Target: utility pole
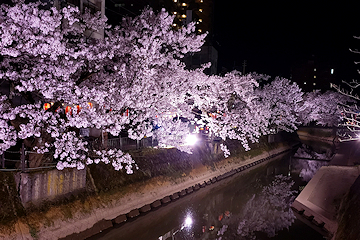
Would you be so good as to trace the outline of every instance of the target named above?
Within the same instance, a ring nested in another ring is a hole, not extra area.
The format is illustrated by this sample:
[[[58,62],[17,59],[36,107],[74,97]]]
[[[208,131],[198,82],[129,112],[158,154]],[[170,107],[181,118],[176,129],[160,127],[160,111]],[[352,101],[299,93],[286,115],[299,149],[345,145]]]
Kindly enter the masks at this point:
[[[243,75],[245,75],[245,68],[247,65],[247,60],[244,60],[243,63],[242,67],[243,65]]]

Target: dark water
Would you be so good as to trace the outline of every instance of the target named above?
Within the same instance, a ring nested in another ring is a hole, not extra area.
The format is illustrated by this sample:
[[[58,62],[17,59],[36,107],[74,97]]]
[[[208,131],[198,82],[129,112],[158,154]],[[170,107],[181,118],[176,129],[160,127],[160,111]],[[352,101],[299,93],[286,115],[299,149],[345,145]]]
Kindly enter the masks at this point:
[[[89,239],[122,239],[126,240],[153,239],[232,239],[242,239],[236,234],[238,224],[241,218],[245,205],[254,194],[259,194],[264,186],[266,186],[274,180],[275,176],[280,174],[290,176],[295,182],[293,189],[298,190],[307,184],[299,176],[300,169],[296,169],[297,164],[291,159],[292,153],[259,165],[237,174],[230,178],[221,181],[215,184],[208,186],[178,200],[138,218],[117,227],[105,231]],[[275,237],[269,238],[266,234],[256,233],[257,239],[269,239],[280,240],[288,239],[292,240],[303,239],[311,240],[324,239],[321,235],[300,221],[296,220],[287,231],[287,229],[280,231]],[[226,231],[219,235],[221,229]]]

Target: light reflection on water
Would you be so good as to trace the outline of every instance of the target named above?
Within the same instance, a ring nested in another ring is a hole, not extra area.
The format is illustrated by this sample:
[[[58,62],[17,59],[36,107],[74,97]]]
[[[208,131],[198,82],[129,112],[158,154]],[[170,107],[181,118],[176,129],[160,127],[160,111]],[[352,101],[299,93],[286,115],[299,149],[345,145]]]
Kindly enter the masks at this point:
[[[263,187],[268,185],[274,180],[275,176],[281,174],[286,176],[290,175],[292,179],[295,183],[293,189],[297,190],[306,184],[299,176],[299,169],[294,168],[296,164],[295,160],[290,160],[290,153],[278,159],[266,162],[243,172],[239,173],[232,177],[201,189],[170,204],[155,211],[150,212],[143,216],[118,227],[106,231],[89,239],[124,239],[128,240],[135,239],[214,239],[242,239],[237,234],[237,228],[241,220],[244,207],[251,198],[262,191]],[[276,240],[285,239],[323,239],[321,235],[296,219],[295,222],[289,229],[280,231],[276,237],[269,238],[263,233],[256,234],[257,239],[272,239]]]

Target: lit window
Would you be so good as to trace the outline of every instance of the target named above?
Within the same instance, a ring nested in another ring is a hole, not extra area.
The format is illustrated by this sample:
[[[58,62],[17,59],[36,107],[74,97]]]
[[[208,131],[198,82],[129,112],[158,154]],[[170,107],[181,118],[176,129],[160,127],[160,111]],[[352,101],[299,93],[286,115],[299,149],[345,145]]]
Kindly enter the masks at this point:
[[[199,19],[199,22],[202,22],[202,19]]]
[[[331,69],[331,74],[335,73],[334,72],[334,69]]]
[[[314,87],[316,84],[317,83],[313,83]]]
[[[199,24],[198,20],[196,23],[197,24]]]
[[[175,23],[173,23],[172,26],[175,27],[178,25]]]
[[[200,29],[198,29],[198,32],[201,33],[203,31]]]
[[[203,0],[200,0],[201,3],[203,3]]]
[[[176,0],[172,0],[176,3],[178,1]]]
[[[203,8],[202,10],[200,7],[199,12],[203,12]]]
[[[181,15],[182,18],[186,18],[186,15],[184,14]]]
[[[175,15],[178,13],[176,11],[172,13]]]
[[[316,78],[316,75],[314,75],[314,78]]]
[[[316,68],[314,68],[314,71],[316,71]]]
[[[182,3],[182,6],[187,6],[187,4],[186,3]]]
[[[304,82],[304,85],[306,85],[306,82]]]

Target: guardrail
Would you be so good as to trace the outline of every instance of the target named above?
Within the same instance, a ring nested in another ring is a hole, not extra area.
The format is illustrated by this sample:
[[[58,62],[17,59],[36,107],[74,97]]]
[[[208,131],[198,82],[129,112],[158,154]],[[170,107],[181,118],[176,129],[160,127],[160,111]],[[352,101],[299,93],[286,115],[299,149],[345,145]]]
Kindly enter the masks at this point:
[[[29,166],[30,162],[29,158],[29,154],[38,154],[37,152],[27,151],[23,143],[19,151],[5,151],[0,157],[0,171],[6,172],[13,171],[17,171],[26,172],[44,169],[52,169],[56,167],[56,162],[54,162],[50,153],[49,154],[47,163],[41,163],[41,165],[37,167],[33,167]],[[158,145],[157,140],[151,137],[138,140],[134,140],[127,137],[108,139],[105,144],[100,139],[88,140],[89,148],[93,150],[98,149],[96,150],[107,148],[111,149],[115,148],[123,150],[140,149],[149,147],[153,147]]]
[[[108,139],[107,142],[107,148],[114,148],[123,150],[138,149],[149,147],[153,147],[158,145],[158,144],[157,140],[151,137],[140,139],[142,140],[134,140],[127,137],[119,137],[121,138],[116,138]]]
[[[52,156],[46,157],[51,161],[45,162],[43,162],[40,166],[36,167],[30,167],[29,164],[29,159],[30,154],[38,154],[37,152],[29,151],[27,151],[23,143],[22,146],[19,151],[4,151],[0,158],[0,171],[5,172],[17,171],[26,172],[37,170],[46,169],[52,169],[56,167],[56,163],[52,161]],[[43,154],[42,157],[46,156],[48,154]]]

